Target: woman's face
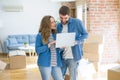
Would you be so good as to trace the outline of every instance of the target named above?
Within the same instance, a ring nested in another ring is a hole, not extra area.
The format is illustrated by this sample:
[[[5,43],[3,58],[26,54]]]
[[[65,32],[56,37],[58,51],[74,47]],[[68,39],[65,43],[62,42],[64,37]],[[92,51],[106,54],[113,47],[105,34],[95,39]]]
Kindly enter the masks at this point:
[[[56,29],[56,23],[54,19],[55,18],[50,18],[50,28],[52,29]]]

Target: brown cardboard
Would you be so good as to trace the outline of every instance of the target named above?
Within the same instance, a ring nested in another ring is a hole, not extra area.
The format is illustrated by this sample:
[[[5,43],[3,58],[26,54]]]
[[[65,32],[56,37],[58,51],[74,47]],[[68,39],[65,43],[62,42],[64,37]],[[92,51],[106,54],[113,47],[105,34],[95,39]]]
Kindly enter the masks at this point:
[[[70,76],[67,74],[66,73],[65,78],[64,80],[70,80]]]
[[[95,69],[97,72],[100,71],[100,62],[92,62],[95,68]]]
[[[102,54],[94,53],[84,53],[83,58],[87,59],[91,62],[101,62],[102,58]]]
[[[26,68],[26,56],[24,55],[18,55],[14,56],[11,56],[10,59],[10,69],[25,68]]]
[[[120,65],[115,67],[114,68],[108,69],[108,80],[120,80]]]
[[[83,46],[83,50],[84,52],[93,53],[103,53],[103,44],[95,43],[84,43]]]
[[[97,34],[89,33],[89,35],[85,42],[86,43],[103,43],[104,41],[104,36],[99,34]]]
[[[24,68],[26,68],[26,56],[24,51],[20,50],[14,50],[9,52],[10,65],[10,69]]]

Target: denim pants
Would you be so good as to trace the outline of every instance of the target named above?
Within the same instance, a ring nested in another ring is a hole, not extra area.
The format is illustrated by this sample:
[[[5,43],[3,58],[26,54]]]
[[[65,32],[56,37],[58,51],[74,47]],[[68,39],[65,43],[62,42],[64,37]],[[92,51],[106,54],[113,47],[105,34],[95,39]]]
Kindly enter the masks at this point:
[[[78,69],[79,63],[74,61],[73,59],[63,59],[62,62],[63,66],[61,68],[63,77],[65,77],[65,75],[68,68],[70,75],[70,80],[78,80]]]
[[[53,79],[56,80],[63,80],[62,71],[61,73],[61,68],[56,66],[52,67],[47,67],[39,66],[39,68],[42,78],[42,80],[50,80],[52,74]]]

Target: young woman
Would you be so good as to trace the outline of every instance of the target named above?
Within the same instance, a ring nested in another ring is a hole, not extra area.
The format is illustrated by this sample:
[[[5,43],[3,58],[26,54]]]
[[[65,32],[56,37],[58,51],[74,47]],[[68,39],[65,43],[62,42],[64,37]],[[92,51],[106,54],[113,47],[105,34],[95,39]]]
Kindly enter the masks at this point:
[[[55,48],[55,44],[56,34],[57,30],[56,32],[56,24],[54,18],[52,16],[46,15],[48,16],[44,16],[41,22],[39,32],[37,35],[36,39],[35,48],[38,55],[38,65],[42,78],[42,80],[50,80],[51,74],[54,80],[63,80],[62,73],[60,67],[62,66],[61,59],[59,51],[59,49]]]

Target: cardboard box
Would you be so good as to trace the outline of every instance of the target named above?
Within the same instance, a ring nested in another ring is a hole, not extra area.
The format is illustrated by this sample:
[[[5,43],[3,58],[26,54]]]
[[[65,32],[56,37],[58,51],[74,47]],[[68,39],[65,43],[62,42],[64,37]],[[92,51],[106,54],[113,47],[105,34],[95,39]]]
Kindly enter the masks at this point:
[[[15,56],[11,56],[10,59],[10,69],[25,68],[26,68],[26,56],[21,55],[23,56],[17,55]]]
[[[0,70],[4,70],[6,67],[7,65],[8,64],[0,60]]]
[[[84,43],[83,46],[83,51],[89,53],[103,53],[103,44],[95,43]]]
[[[114,68],[108,69],[108,80],[120,80],[120,65],[115,67]]]
[[[16,50],[12,51],[11,50],[9,54],[10,64],[10,69],[24,68],[26,68],[26,56],[24,51]]]
[[[83,58],[87,59],[91,62],[101,62],[102,58],[102,54],[94,53],[84,53]]]
[[[89,35],[85,42],[86,43],[104,43],[104,36],[100,34],[97,34],[89,33]]]

